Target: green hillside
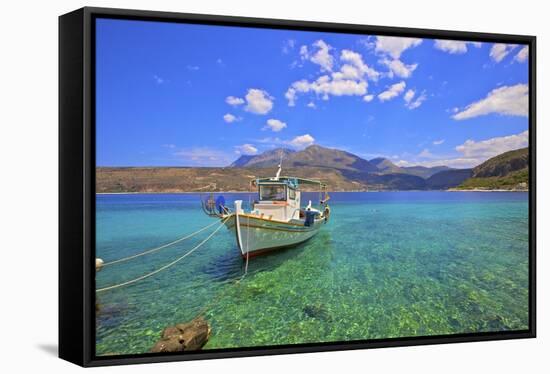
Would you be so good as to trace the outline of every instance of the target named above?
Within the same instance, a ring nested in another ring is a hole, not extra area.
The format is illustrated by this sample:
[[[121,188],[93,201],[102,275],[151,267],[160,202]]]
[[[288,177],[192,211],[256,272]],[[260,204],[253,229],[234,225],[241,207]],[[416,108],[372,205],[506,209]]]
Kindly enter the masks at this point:
[[[473,178],[482,177],[492,177],[505,176],[513,172],[527,168],[529,163],[529,158],[528,147],[503,153],[488,160],[473,169]]]
[[[529,160],[528,147],[516,150],[507,152],[492,158],[479,165],[472,170],[472,177],[467,179],[456,188],[462,190],[481,189],[527,190],[529,186]]]
[[[521,170],[512,172],[505,176],[501,177],[492,177],[470,178],[463,182],[457,189],[486,189],[491,190],[495,189],[516,190],[528,190],[528,181],[529,173],[527,167]]]

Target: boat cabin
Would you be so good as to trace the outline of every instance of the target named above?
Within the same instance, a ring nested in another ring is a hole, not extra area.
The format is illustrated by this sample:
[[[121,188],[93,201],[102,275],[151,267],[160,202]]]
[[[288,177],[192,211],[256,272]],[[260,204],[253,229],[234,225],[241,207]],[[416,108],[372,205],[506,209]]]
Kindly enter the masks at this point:
[[[258,194],[258,200],[254,202],[253,208],[251,214],[262,216],[276,220],[285,221],[293,219],[299,219],[300,215],[300,205],[301,193],[298,189],[297,180],[294,184],[291,180],[286,179],[284,180],[269,180],[265,181],[257,180]]]

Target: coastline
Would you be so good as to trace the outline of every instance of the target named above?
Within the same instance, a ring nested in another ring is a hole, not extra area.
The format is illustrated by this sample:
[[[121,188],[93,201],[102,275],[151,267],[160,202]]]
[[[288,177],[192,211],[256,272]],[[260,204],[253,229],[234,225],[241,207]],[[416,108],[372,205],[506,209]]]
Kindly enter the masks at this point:
[[[450,192],[529,192],[529,189],[481,189],[477,188],[471,189],[460,189],[452,188],[445,191]]]
[[[349,191],[326,191],[329,193],[368,193],[391,192],[529,192],[529,189],[448,189],[446,190],[389,190]],[[256,191],[217,191],[213,192],[195,191],[157,191],[153,192],[149,191],[145,192],[139,192],[129,191],[127,192],[96,192],[96,195],[124,195],[147,194],[155,195],[156,194],[208,194],[212,193],[217,194],[223,193],[238,194],[245,194],[256,193]],[[306,192],[318,192],[316,191],[303,191]]]

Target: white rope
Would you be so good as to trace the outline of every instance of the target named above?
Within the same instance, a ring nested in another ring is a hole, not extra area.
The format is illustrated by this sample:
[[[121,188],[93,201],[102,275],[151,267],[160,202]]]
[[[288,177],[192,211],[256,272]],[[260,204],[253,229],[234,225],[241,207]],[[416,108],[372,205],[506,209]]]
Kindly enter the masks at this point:
[[[222,228],[229,217],[228,217],[222,221],[217,229],[214,231],[206,238],[196,246],[192,249],[186,253],[170,263],[159,268],[149,273],[129,281],[107,287],[101,288],[96,290],[96,294],[97,293],[117,288],[129,285],[154,275],[174,265],[192,253],[199,248],[205,243],[218,231]]]
[[[155,252],[162,249],[173,245],[177,243],[190,238],[211,227],[217,223],[216,221],[192,233],[171,242],[149,250],[133,255],[123,258],[115,260],[102,264],[102,268],[103,267],[123,262],[145,255]]]
[[[249,257],[249,253],[247,250],[246,262],[245,267],[245,271],[241,279],[242,281],[246,276],[248,271]]]
[[[249,226],[250,215],[247,215],[247,251],[245,268],[245,272],[241,280],[246,276],[248,271],[249,255],[249,242],[250,224]],[[249,193],[249,209],[252,210],[251,207],[251,197]]]

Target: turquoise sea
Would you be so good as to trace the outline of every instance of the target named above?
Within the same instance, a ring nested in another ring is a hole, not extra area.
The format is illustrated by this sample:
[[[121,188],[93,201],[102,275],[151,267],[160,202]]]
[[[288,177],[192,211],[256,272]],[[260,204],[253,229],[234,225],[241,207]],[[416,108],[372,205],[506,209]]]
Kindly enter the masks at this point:
[[[372,192],[368,193],[331,193],[331,220],[313,239],[297,247],[250,260],[247,276],[240,283],[236,283],[245,270],[232,233],[223,228],[201,248],[169,269],[135,284],[97,294],[100,307],[96,320],[96,351],[98,355],[145,353],[153,346],[165,326],[191,320],[202,311],[212,328],[212,335],[204,349],[355,340],[528,329],[528,193],[512,192]],[[106,263],[172,241],[214,221],[201,212],[199,194],[129,194],[125,195],[97,195],[96,252]],[[129,280],[165,265],[196,245],[216,228],[212,228],[192,238],[152,254],[107,267],[98,272],[96,282],[99,288]],[[223,195],[231,205],[236,198],[248,202],[248,194],[227,194]],[[318,194],[304,194],[303,201],[316,200]]]

